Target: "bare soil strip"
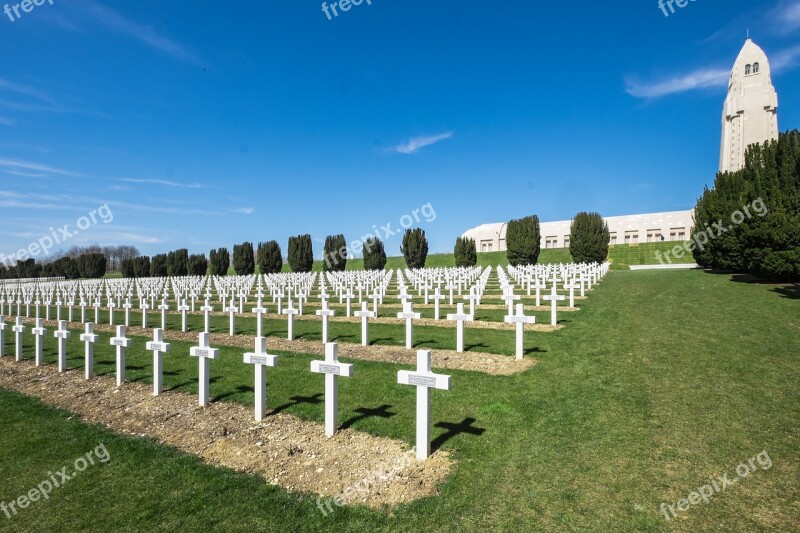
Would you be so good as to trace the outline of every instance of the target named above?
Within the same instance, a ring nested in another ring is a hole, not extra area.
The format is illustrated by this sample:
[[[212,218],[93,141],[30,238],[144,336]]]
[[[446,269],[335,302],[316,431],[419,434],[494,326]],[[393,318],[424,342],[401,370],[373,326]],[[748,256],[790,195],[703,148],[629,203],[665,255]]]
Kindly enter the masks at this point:
[[[525,371],[538,362],[528,357],[520,361],[511,356],[477,352],[466,352],[462,353],[446,350],[433,350],[432,355],[432,367],[440,369],[451,369],[480,372],[492,375],[511,375]],[[339,342],[339,356],[352,359],[414,366],[416,362],[416,350],[406,350],[404,346],[390,346],[376,345],[365,347],[360,345]],[[268,347],[272,350],[324,356],[324,345],[319,341],[311,341],[296,339],[290,342],[287,338],[268,337]],[[237,335],[233,337],[226,334],[211,334],[211,346],[226,346],[252,350],[254,346],[254,337],[249,335]],[[199,333],[168,330],[163,333],[166,341],[181,341],[197,343]],[[130,327],[126,329],[126,335],[140,337],[152,338],[152,330],[138,327]],[[114,333],[116,328],[107,324],[100,324],[94,326],[95,332]],[[79,322],[72,322],[68,327],[74,330],[82,330],[84,325]],[[58,324],[54,321],[45,322],[46,328],[55,328]],[[36,319],[26,319],[22,322],[30,324]]]
[[[232,402],[216,402],[205,408],[199,407],[195,396],[179,392],[167,392],[158,397],[153,397],[149,386],[139,383],[127,383],[118,390],[111,376],[101,376],[87,382],[79,372],[58,373],[54,365],[36,368],[31,361],[17,363],[7,356],[0,360],[0,387],[39,398],[45,403],[74,412],[90,423],[98,423],[122,434],[151,437],[162,443],[199,457],[207,463],[259,475],[267,482],[291,492],[318,495],[325,499],[338,497],[346,504],[361,504],[374,508],[385,508],[438,494],[439,487],[456,465],[447,452],[436,452],[427,461],[418,462],[405,442],[375,436],[349,429],[343,430],[331,439],[325,438],[323,425],[281,413],[272,415],[259,423],[254,421],[252,409]]]

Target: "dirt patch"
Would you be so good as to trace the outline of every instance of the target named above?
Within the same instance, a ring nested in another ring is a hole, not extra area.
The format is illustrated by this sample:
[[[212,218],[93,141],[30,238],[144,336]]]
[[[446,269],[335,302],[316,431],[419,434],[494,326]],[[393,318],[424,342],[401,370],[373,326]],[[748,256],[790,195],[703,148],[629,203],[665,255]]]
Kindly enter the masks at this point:
[[[432,355],[432,367],[440,369],[450,369],[480,372],[492,375],[511,375],[525,371],[538,362],[533,359],[516,360],[513,356],[476,352],[461,353],[445,350],[433,350]],[[378,362],[408,365],[414,366],[416,362],[416,350],[406,350],[404,346],[390,346],[376,345],[365,347],[359,344],[339,343],[339,357]],[[296,339],[290,342],[287,338],[269,337],[268,344],[270,350],[310,354],[324,356],[324,346],[321,342]],[[211,334],[211,346],[227,346],[251,350],[254,346],[254,336],[238,335],[232,337],[226,334]],[[165,341],[181,341],[197,343],[199,333],[167,330],[164,334]],[[126,334],[130,336],[152,338],[152,330],[133,326],[126,328]],[[94,327],[95,332],[114,333],[116,328],[107,324],[101,324]],[[78,322],[69,323],[69,329],[80,331],[84,326]],[[57,321],[44,322],[47,328],[57,328]],[[35,319],[25,319],[24,323],[33,323]]]
[[[327,498],[341,497],[345,503],[384,508],[435,495],[455,465],[447,452],[437,452],[424,462],[417,461],[405,442],[379,437],[348,429],[329,439],[324,436],[324,426],[281,413],[269,416],[262,422],[254,422],[252,409],[232,402],[216,402],[205,408],[197,406],[196,397],[179,392],[167,392],[158,397],[152,397],[150,386],[138,383],[128,383],[116,389],[113,377],[102,376],[86,382],[79,372],[58,373],[56,367],[49,365],[37,368],[29,361],[18,363],[5,356],[0,361],[0,386],[39,398],[46,403],[76,413],[89,423],[98,423],[120,433],[138,436],[148,436],[182,451],[196,455],[208,463],[262,476],[265,481],[293,493],[309,493]]]

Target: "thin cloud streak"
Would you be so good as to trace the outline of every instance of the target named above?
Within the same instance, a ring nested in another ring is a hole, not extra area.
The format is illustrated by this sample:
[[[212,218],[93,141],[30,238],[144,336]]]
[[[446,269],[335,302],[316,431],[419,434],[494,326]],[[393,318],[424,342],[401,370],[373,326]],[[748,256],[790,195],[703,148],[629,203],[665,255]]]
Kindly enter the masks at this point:
[[[165,180],[155,179],[122,178],[118,181],[129,183],[160,185],[172,187],[195,189],[207,188],[209,186],[198,183],[184,183]]]
[[[87,177],[81,174],[49,166],[31,162],[19,160],[4,159],[0,158],[0,168],[6,171],[32,171],[41,173],[54,174],[71,177]]]
[[[408,155],[413,154],[425,147],[430,146],[453,137],[453,132],[448,132],[437,135],[427,136],[421,136],[412,138],[406,143],[401,144],[394,148],[395,152]]]

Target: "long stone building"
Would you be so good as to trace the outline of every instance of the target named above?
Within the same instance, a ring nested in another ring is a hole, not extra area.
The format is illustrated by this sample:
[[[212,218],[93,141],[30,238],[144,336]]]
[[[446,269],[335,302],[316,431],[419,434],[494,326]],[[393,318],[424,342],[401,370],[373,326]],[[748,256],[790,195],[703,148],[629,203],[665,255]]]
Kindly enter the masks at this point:
[[[743,168],[745,150],[750,145],[778,138],[777,110],[778,106],[777,94],[772,84],[769,61],[764,51],[748,38],[737,59],[732,70],[723,112],[720,163],[720,171],[736,171]],[[665,241],[683,241],[688,240],[693,222],[693,210],[635,215],[606,217],[611,235],[611,244],[634,244]],[[466,232],[462,236],[475,239],[478,252],[506,251],[506,223],[483,224]],[[541,223],[541,248],[568,248],[571,220]]]
[[[688,240],[693,222],[693,210],[637,215],[604,217],[608,224],[611,235],[611,245],[669,241],[684,241]],[[496,223],[494,224],[485,224],[465,232],[462,236],[474,239],[478,252],[506,251],[506,237],[507,223]],[[540,224],[542,248],[564,248],[569,247],[571,220],[546,222]]]

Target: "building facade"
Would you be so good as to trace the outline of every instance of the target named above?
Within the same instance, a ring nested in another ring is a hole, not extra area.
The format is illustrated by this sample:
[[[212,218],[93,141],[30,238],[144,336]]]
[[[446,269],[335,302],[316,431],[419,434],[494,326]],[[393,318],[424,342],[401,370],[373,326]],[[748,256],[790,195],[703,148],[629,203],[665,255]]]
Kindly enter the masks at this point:
[[[693,221],[693,210],[610,217],[605,217],[611,236],[610,245],[623,244],[632,245],[651,242],[674,241],[682,242],[689,240]],[[506,239],[507,223],[484,224],[466,232],[462,235],[475,240],[478,252],[506,251]],[[542,249],[569,247],[571,220],[552,222],[540,223]]]
[[[772,83],[769,61],[763,50],[748,38],[734,65],[730,78],[727,97],[723,107],[720,165],[720,172],[734,172],[743,168],[746,148],[753,144],[759,144],[778,138],[778,121],[777,117],[778,101],[777,94]]]

